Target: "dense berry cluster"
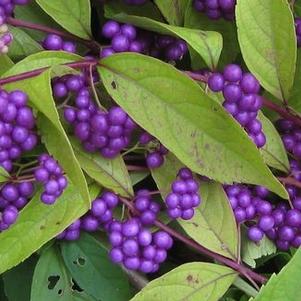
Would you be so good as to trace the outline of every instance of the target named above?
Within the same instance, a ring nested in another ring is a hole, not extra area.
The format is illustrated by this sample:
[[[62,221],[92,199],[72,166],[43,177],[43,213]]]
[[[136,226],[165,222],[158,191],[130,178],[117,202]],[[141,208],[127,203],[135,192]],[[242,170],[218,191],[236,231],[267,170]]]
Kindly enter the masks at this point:
[[[73,42],[69,41],[65,41],[59,36],[55,34],[48,34],[45,38],[42,43],[43,48],[47,50],[51,50],[56,51],[62,50],[67,52],[74,53],[76,52],[76,44]]]
[[[283,119],[281,119],[276,122],[276,126],[281,135],[283,143],[285,147],[286,151],[293,155],[296,159],[301,159],[301,128],[297,126],[291,121]]]
[[[13,166],[12,162],[20,157],[23,152],[32,150],[36,145],[38,140],[35,131],[34,133],[35,119],[31,108],[27,105],[28,101],[28,97],[24,92],[17,90],[8,93],[4,90],[0,90],[0,165],[11,173]]]
[[[168,61],[176,61],[182,58],[187,51],[187,47],[186,42],[169,36],[159,35],[143,31],[139,31],[133,26],[129,24],[119,24],[118,22],[110,20],[105,23],[102,29],[102,35],[109,40],[111,44],[110,47],[103,48],[101,52],[101,57],[106,57],[118,52],[133,52],[147,54],[154,57],[165,59]]]
[[[139,139],[139,143],[142,145],[146,146],[148,149],[146,156],[146,161],[148,168],[152,169],[159,168],[164,162],[164,156],[168,153],[168,149],[163,146],[159,141],[148,133],[144,132],[140,135]]]
[[[3,54],[8,52],[8,47],[11,42],[12,42],[13,38],[13,36],[8,32],[8,28],[6,24],[6,22],[7,18],[11,16],[13,13],[16,4],[17,5],[24,5],[28,4],[31,0],[4,0],[0,1],[0,54]]]
[[[55,159],[51,156],[47,154],[43,154],[39,156],[39,165],[36,169],[34,175],[36,181],[42,183],[43,187],[44,187],[44,191],[41,196],[42,202],[49,205],[54,203],[62,194],[64,190],[67,186],[68,182],[61,167]]]
[[[54,94],[56,98],[60,98],[67,97],[70,92],[73,93],[75,97],[74,106],[65,106],[64,111],[65,120],[73,127],[75,136],[81,141],[86,151],[91,152],[100,152],[103,157],[110,158],[116,157],[122,149],[126,148],[129,144],[132,133],[136,127],[136,125],[130,117],[124,112],[122,108],[115,106],[111,108],[107,112],[97,107],[94,103],[91,97],[90,92],[87,86],[87,80],[84,74],[79,75],[65,76],[54,81],[53,86]]]
[[[225,67],[222,73],[214,73],[208,77],[208,85],[211,90],[215,92],[222,92],[224,99],[223,106],[245,129],[248,133],[250,137],[257,146],[259,148],[263,147],[266,142],[266,138],[262,130],[262,125],[260,121],[257,117],[258,113],[262,106],[261,96],[259,95],[260,85],[257,79],[252,74],[243,72],[239,65],[231,64]]]
[[[192,172],[187,168],[181,168],[178,173],[177,178],[172,184],[172,191],[167,196],[165,201],[167,206],[168,212],[169,217],[173,219],[180,218],[187,220],[192,218],[194,214],[194,208],[198,207],[201,203],[201,199],[199,193],[199,186],[197,182],[193,177]]]
[[[227,20],[233,20],[235,16],[235,10],[236,0],[194,0],[193,4],[195,9],[200,12],[201,12],[205,13],[208,17],[209,18],[215,20],[222,18],[226,19]]]
[[[144,273],[151,273],[156,272],[159,268],[159,264],[163,262],[167,257],[167,250],[171,248],[173,242],[171,237],[165,231],[159,231],[153,234],[152,234],[150,230],[142,226],[141,221],[137,218],[132,218],[122,223],[116,221],[111,224],[109,228],[109,237],[112,248],[109,255],[112,261],[116,263],[122,263],[127,269],[134,270],[138,270]]]
[[[295,19],[295,26],[297,38],[297,46],[300,47],[301,47],[301,18],[297,17]]]
[[[17,219],[19,211],[25,206],[32,195],[34,190],[34,185],[30,182],[17,183],[19,184],[9,183],[4,185],[1,190],[0,195],[0,232],[8,229],[11,225],[15,223]]]
[[[266,200],[269,193],[269,191],[263,187],[259,186],[251,190],[247,186],[241,185],[233,185],[225,188],[230,202],[234,212],[237,223],[247,223],[248,227],[248,235],[249,239],[255,242],[259,242],[265,235],[270,239],[275,241],[277,247],[282,250],[287,250],[291,247],[299,247],[301,244],[301,194],[296,191],[295,187],[287,187],[293,204],[293,208],[289,208],[287,204],[283,203],[273,204]],[[298,170],[301,171],[301,169],[298,165]],[[292,164],[295,165],[296,161]]]

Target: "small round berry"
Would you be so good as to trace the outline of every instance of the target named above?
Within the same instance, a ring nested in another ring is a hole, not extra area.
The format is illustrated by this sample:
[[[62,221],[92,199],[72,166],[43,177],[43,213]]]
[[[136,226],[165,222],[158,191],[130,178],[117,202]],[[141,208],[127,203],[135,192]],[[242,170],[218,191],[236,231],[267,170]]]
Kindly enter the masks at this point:
[[[263,238],[264,234],[258,227],[254,226],[253,226],[248,229],[248,233],[247,234],[249,239],[255,242],[258,242]]]

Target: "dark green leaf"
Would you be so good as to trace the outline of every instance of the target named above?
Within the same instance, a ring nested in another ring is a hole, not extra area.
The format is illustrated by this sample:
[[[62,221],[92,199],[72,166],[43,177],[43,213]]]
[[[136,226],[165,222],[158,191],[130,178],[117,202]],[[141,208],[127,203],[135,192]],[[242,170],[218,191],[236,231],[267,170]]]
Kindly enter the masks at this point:
[[[121,156],[118,157],[112,160],[109,160],[104,158],[98,154],[93,154],[85,152],[82,148],[77,140],[73,138],[72,140],[72,145],[77,159],[83,170],[92,178],[100,184],[106,188],[110,189],[119,194],[128,197],[133,196],[133,192],[132,185],[126,166]]]
[[[0,234],[0,243],[1,247],[0,252],[0,274],[16,265],[28,257],[43,245],[62,231],[76,219],[83,215],[87,210],[87,204],[82,198],[77,189],[70,183],[67,188],[55,204],[50,206],[42,203],[40,199],[40,193],[36,194],[27,206],[21,212],[17,223],[7,230],[1,233]]]
[[[72,276],[83,290],[98,300],[123,301],[129,300],[130,296],[130,289],[126,274],[122,271],[121,267],[111,262],[108,256],[108,253],[98,241],[90,235],[82,233],[80,241],[70,243],[66,242],[61,245],[62,249],[62,254],[66,265],[70,271]]]
[[[122,12],[131,15],[147,17],[158,21],[163,21],[163,19],[158,8],[150,1],[146,1],[146,3],[142,5],[130,5],[126,4],[124,0],[113,0],[105,4],[105,11],[113,15],[118,14]]]
[[[91,301],[96,300],[92,297],[88,296],[85,292],[81,292],[74,290],[73,285],[72,279],[65,266],[61,255],[55,246],[47,249],[42,253],[40,258],[36,266],[34,273],[31,292],[31,301],[54,301],[58,300],[63,301]]]
[[[24,262],[23,262],[13,269],[7,272],[3,275],[4,287],[6,296],[8,297],[10,301],[30,300],[30,295],[32,279],[34,268],[37,261],[36,257],[31,257]]]
[[[208,249],[220,254],[234,259],[237,258],[238,236],[236,224],[231,207],[223,189],[220,184],[214,183],[201,183],[200,193],[202,200],[201,206],[196,209],[194,217],[190,221],[177,220],[189,236]],[[178,171],[182,166],[180,162],[173,156],[169,154],[166,158],[164,165],[160,168],[152,170],[152,174],[157,185],[164,197],[170,190],[171,184],[175,179]]]
[[[221,67],[234,61],[240,50],[239,47],[237,37],[236,28],[234,23],[222,19],[213,21],[208,19],[204,13],[199,12],[193,7],[192,0],[190,0],[186,10],[185,19],[185,27],[197,29],[207,31],[217,31],[222,35],[223,39],[223,44],[225,45],[222,50],[221,56],[219,62],[219,66]],[[191,52],[192,61],[192,65],[194,69],[199,69],[205,67],[204,62],[200,61],[198,56],[195,52]],[[228,46],[231,45],[231,47]]]
[[[284,267],[278,275],[272,275],[272,276],[266,285],[262,288],[257,296],[254,300],[257,301],[300,301],[300,293],[299,289],[301,273],[301,249],[299,249],[288,264]]]
[[[265,117],[263,113],[259,113],[259,118],[262,123],[263,128],[263,132],[265,133],[267,140],[265,146],[261,149],[261,153],[266,163],[267,164],[272,167],[285,172],[289,172],[289,163],[288,159],[287,154],[282,141],[278,132],[271,121],[266,117]]]
[[[68,31],[79,37],[86,39],[90,39],[92,35],[90,27],[91,19],[91,15],[90,0],[63,0],[65,1],[57,0],[50,0],[52,1],[44,0],[35,0],[45,12],[49,15],[59,24]]]
[[[58,29],[62,30],[62,28],[42,10],[38,4],[34,1],[30,1],[28,4],[24,5],[19,5],[15,6],[14,13],[15,17],[18,19],[22,19],[22,20],[37,24],[45,25],[51,28]],[[25,31],[34,39],[37,41],[41,41],[45,36],[44,32],[37,31],[29,29],[22,29]]]
[[[210,301],[218,301],[235,279],[236,273],[232,270],[226,267],[214,264],[204,263],[186,263],[162,276],[152,281],[130,301],[149,301],[153,300],[178,301],[184,300],[189,301],[203,300]]]
[[[188,5],[188,0],[155,0],[155,2],[158,7],[165,18],[168,22],[169,24],[178,26],[182,26],[184,22],[184,17],[187,5]]]
[[[9,48],[9,55],[12,59],[17,60],[19,60],[27,56],[38,52],[42,50],[43,49],[41,45],[34,40],[24,31],[18,28],[14,27],[10,27],[10,31],[13,35],[13,41],[10,47]]]
[[[294,80],[297,47],[296,42],[296,37],[293,16],[289,4],[287,0],[267,0],[263,1],[259,0],[241,0],[237,2],[236,11],[236,16],[239,42],[244,60],[249,69],[259,80],[263,87],[276,97],[283,100],[287,100]]]
[[[264,163],[259,151],[239,125],[224,110],[221,105],[209,98],[195,82],[171,66],[160,61],[146,56],[135,54],[118,54],[100,61],[102,66],[98,68],[104,84],[108,92],[119,105],[123,107],[134,120],[143,128],[157,138],[185,164],[195,172],[202,174],[223,183],[240,182],[262,185],[285,198],[289,197],[285,189],[273,175]]]
[[[10,58],[6,55],[2,54],[1,56],[0,54],[0,76],[9,70],[14,64]]]
[[[207,32],[199,30],[193,29],[174,26],[159,22],[145,17],[141,17],[129,15],[122,13],[116,14],[107,8],[106,13],[106,17],[114,19],[121,22],[130,23],[141,28],[156,32],[163,34],[167,34],[173,36],[178,37],[186,41],[190,47],[196,51],[204,60],[208,67],[214,69],[217,65],[220,55],[222,48],[222,38],[220,34],[216,32]]]

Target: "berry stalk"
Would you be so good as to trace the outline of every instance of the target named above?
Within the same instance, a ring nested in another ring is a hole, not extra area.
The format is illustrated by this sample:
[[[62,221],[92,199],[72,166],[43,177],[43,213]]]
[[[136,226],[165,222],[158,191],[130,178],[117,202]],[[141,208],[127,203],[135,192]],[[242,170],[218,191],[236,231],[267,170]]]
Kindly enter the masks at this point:
[[[234,261],[216,253],[211,251],[199,244],[195,241],[182,235],[158,220],[156,220],[153,224],[170,235],[186,244],[186,245],[211,258],[221,263],[226,265],[235,270],[246,277],[246,278],[250,278],[255,281],[262,284],[266,282],[267,280],[265,277],[256,273],[244,266]],[[130,210],[136,214],[139,214],[132,203],[132,202],[127,199],[119,197],[120,199]]]
[[[46,33],[55,34],[62,37],[74,40],[83,44],[94,52],[99,53],[101,47],[96,41],[92,40],[87,40],[76,36],[68,32],[64,32],[59,30],[54,29],[44,25],[32,23],[27,21],[21,20],[10,17],[7,19],[7,23],[15,27],[21,27],[35,30],[44,32]]]

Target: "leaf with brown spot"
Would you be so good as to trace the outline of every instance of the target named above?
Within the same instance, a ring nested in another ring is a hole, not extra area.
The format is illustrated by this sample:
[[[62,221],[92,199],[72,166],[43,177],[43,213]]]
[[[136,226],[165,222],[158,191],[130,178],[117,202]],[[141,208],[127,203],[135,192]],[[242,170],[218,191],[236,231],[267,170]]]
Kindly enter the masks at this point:
[[[207,263],[199,263],[196,262],[184,264],[176,268],[162,276],[152,281],[137,294],[131,301],[148,301],[152,300],[161,301],[193,301],[198,300],[215,301],[219,300],[234,281],[237,275],[234,271],[227,267],[215,264]]]

